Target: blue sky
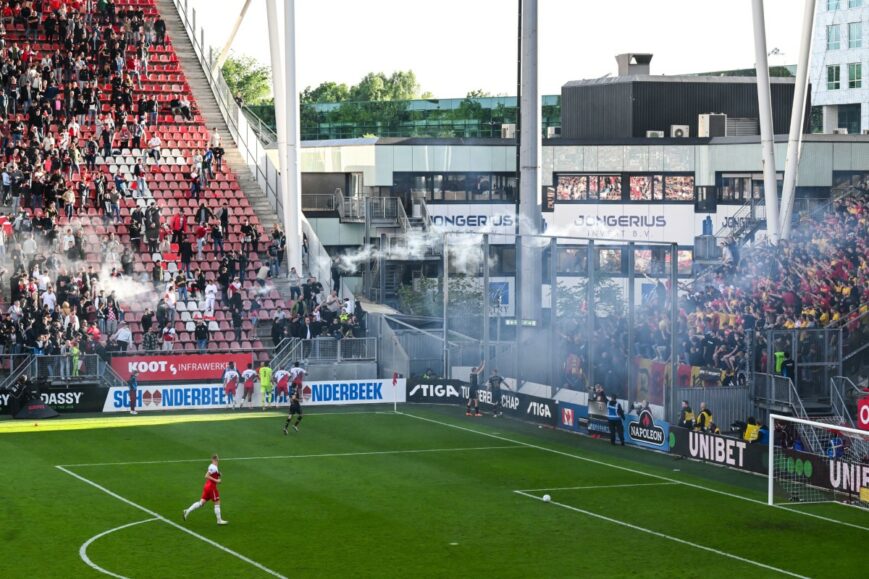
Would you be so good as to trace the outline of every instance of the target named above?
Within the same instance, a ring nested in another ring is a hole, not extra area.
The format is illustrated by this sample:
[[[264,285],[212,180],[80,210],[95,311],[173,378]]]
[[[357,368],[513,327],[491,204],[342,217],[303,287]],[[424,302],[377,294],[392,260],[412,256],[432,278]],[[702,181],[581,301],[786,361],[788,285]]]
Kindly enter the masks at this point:
[[[516,2],[512,0],[439,0],[431,2],[410,2],[403,0],[297,0],[299,87],[331,80],[351,84],[370,71],[414,70],[423,90],[440,97],[462,97],[470,90],[481,88],[494,94],[515,92],[516,56]],[[544,94],[555,94],[569,80],[599,77],[616,71],[615,54],[623,52],[653,52],[652,74],[674,74],[754,66],[751,0],[540,0],[541,88]],[[768,49],[779,48],[783,55],[771,57],[771,64],[796,63],[803,4],[800,0],[766,0]],[[197,21],[205,25],[207,43],[220,47],[225,41],[244,0],[187,0],[197,11]],[[254,0],[233,46],[236,53],[248,54],[267,64],[269,56],[265,0]]]

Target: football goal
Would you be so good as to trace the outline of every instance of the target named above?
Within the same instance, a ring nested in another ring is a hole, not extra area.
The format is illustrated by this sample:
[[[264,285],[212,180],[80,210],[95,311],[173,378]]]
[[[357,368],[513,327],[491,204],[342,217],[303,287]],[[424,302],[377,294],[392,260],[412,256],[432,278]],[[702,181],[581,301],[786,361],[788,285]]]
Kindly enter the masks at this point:
[[[781,503],[794,503],[837,502],[869,509],[869,432],[839,425],[771,414],[769,427],[774,439],[769,447],[768,468],[768,501],[770,505]]]

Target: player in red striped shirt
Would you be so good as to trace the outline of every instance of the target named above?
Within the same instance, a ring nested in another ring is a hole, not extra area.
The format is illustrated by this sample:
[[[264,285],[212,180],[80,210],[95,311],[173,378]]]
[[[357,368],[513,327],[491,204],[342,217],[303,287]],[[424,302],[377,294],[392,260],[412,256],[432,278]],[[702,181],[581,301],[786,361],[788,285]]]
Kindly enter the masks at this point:
[[[183,517],[185,521],[194,510],[199,508],[209,501],[214,502],[214,510],[218,525],[225,525],[229,523],[222,519],[221,513],[220,498],[218,487],[221,481],[221,475],[218,468],[219,457],[216,454],[211,457],[211,463],[208,467],[205,477],[206,481],[203,490],[201,498],[183,511]]]

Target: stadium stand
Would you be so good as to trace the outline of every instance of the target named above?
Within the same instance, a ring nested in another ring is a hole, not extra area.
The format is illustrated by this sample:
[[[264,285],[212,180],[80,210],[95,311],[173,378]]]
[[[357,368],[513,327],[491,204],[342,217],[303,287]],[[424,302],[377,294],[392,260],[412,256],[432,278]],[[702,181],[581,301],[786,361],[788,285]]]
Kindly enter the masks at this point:
[[[842,327],[844,347],[859,346],[869,341],[869,211],[865,189],[858,189],[834,202],[821,213],[808,215],[795,227],[791,240],[775,246],[762,242],[754,245],[741,256],[734,245],[728,248],[728,256],[723,265],[693,281],[680,301],[677,333],[679,363],[721,370],[725,384],[738,378],[738,372],[749,364],[754,371],[775,373],[774,360],[769,359],[762,330]],[[671,295],[669,286],[659,281],[634,329],[634,351],[627,352],[627,319],[619,316],[598,320],[596,342],[604,345],[596,349],[594,376],[609,391],[626,382],[626,367],[629,356],[661,361],[670,361],[670,330],[666,313]],[[576,327],[562,327],[562,336],[567,349],[563,380],[565,386],[576,389],[588,389],[585,378],[588,362],[581,324]],[[747,352],[746,332],[756,332],[755,349]],[[801,335],[798,349],[807,353],[812,344]]]
[[[142,350],[147,327],[173,341],[173,350],[194,351],[197,322],[208,324],[208,350],[254,349],[262,360],[268,355],[254,328],[259,320],[271,320],[285,310],[312,315],[318,303],[314,292],[302,307],[283,299],[270,280],[279,275],[285,237],[277,226],[267,233],[229,165],[222,162],[224,136],[206,126],[154,1],[84,2],[80,0],[51,0],[31,2],[0,2],[0,64],[3,70],[3,90],[0,99],[4,153],[2,231],[0,250],[11,287],[10,304],[4,317],[3,340],[7,352],[60,352],[67,340],[80,339],[82,351],[118,350],[118,338],[115,333],[123,321],[130,331],[129,350]],[[153,311],[152,325],[142,319]]]

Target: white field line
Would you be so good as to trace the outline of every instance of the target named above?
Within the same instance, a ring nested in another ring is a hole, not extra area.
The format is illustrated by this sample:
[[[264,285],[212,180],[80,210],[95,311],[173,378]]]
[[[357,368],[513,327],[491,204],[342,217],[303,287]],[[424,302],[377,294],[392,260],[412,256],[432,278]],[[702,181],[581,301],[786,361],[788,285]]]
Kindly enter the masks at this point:
[[[116,527],[95,535],[82,544],[79,550],[79,554],[82,560],[89,566],[98,572],[119,579],[127,579],[126,577],[107,570],[94,563],[87,555],[87,550],[90,545],[101,538],[114,532],[145,523],[160,520],[155,517]]]
[[[367,456],[413,454],[493,450],[526,448],[523,444],[510,445],[427,449],[415,449],[384,451],[312,454],[284,455],[226,458],[219,459],[224,462],[260,460],[301,459],[322,458]],[[71,468],[113,466],[144,465],[203,462],[203,457],[192,459],[166,460],[152,461],[95,463],[56,465],[58,469],[64,467]]]
[[[470,428],[415,415],[399,412],[403,416],[436,424],[527,447],[615,469],[645,476],[705,491],[764,506],[768,506],[767,501],[755,499],[689,482],[683,481],[660,475],[654,474],[628,467],[610,463],[546,447],[476,430]],[[840,525],[865,531],[869,531],[868,527],[842,521],[812,513],[808,513],[777,505],[771,507]]]
[[[257,562],[204,536],[174,522],[151,510],[128,499],[88,479],[61,466],[55,466],[60,470],[73,477],[115,498],[120,501],[149,515],[206,543],[253,566],[270,575],[282,579],[287,579],[286,577],[277,572],[272,570]]]
[[[674,482],[661,482],[659,483],[647,483],[625,484],[602,485],[563,487],[556,487],[532,489],[522,489],[513,492],[534,492],[549,491],[572,490],[600,490],[638,487],[661,486],[674,485],[679,484]]]
[[[549,500],[550,504],[588,516],[644,533],[721,556],[781,574],[802,579],[808,579],[807,577],[799,574],[749,559],[717,549],[689,541],[620,520],[565,504]],[[521,491],[513,491],[518,494],[542,502],[543,498]]]

